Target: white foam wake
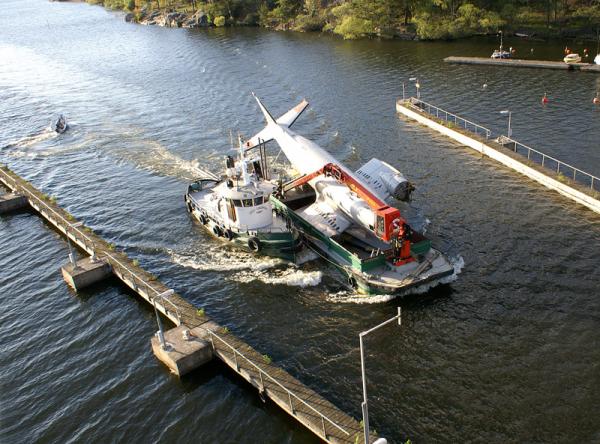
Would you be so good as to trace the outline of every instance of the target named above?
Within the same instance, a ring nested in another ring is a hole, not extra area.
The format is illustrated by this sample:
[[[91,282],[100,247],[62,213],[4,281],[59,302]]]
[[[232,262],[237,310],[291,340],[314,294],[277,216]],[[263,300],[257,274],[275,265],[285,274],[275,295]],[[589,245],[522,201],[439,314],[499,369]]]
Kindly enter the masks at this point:
[[[251,254],[236,250],[209,248],[201,254],[190,254],[170,253],[173,262],[186,267],[204,271],[218,271],[235,272],[229,274],[226,279],[237,282],[246,283],[257,281],[273,285],[283,285],[304,287],[320,285],[322,277],[322,271],[305,271],[280,259],[267,257],[258,258]]]

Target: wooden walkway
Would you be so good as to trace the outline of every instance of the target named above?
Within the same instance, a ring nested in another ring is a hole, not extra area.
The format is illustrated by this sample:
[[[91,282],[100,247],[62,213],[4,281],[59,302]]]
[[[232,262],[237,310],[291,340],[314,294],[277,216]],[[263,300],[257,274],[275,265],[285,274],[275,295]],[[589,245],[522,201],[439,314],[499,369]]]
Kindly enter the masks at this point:
[[[115,276],[174,323],[190,329],[201,328],[209,333],[215,355],[258,390],[261,397],[267,397],[325,442],[336,443],[354,443],[363,441],[363,428],[357,420],[346,414],[282,369],[265,359],[262,354],[224,328],[216,324],[183,297],[175,293],[163,296],[169,289],[154,276],[137,265],[123,253],[114,251],[114,246],[108,243],[88,228],[77,222],[75,218],[28,182],[0,164],[0,182],[12,191],[26,197],[31,207],[60,232],[87,253],[110,265]],[[371,443],[378,438],[371,433]]]
[[[600,73],[600,65],[596,65],[591,63],[580,63],[568,64],[562,61],[522,60],[524,59],[496,59],[480,57],[461,57],[452,56],[444,58],[444,62],[458,64],[483,65],[514,67],[551,69],[566,70],[570,70]]]

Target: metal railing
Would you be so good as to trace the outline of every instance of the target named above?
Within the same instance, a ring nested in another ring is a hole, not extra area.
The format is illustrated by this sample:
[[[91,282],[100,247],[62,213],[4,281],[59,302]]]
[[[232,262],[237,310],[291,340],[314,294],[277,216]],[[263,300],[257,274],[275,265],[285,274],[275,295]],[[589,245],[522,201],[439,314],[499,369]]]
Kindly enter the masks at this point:
[[[179,307],[166,297],[164,296],[164,292],[160,292],[132,270],[125,264],[119,260],[113,255],[107,252],[103,253],[111,260],[111,265],[113,268],[113,272],[120,275],[121,279],[125,282],[128,277],[135,291],[139,293],[144,290],[151,303],[152,302],[160,300],[165,311],[165,315],[169,318],[172,314],[176,317],[178,326],[181,324],[181,316],[179,311]],[[169,310],[166,303],[173,309]],[[150,293],[153,292],[154,296]]]
[[[511,138],[504,136],[500,136],[497,140],[502,146],[513,145],[511,149],[516,153],[527,157],[528,160],[535,162],[548,169],[568,177],[575,181],[587,186],[589,183],[589,188],[594,191],[600,191],[600,178],[559,160],[521,143]]]
[[[218,340],[233,352],[238,372],[240,368],[238,357],[244,360],[258,372],[261,385],[261,391],[265,390],[264,377],[275,384],[287,394],[291,411],[295,416],[294,401],[303,405],[320,417],[323,435],[326,440],[327,435],[326,422],[348,436],[351,434],[328,417],[324,415],[283,385],[230,344],[223,338],[209,329],[205,329],[210,335],[213,349],[215,349],[214,338]],[[114,272],[124,281],[129,280],[134,289],[140,293],[144,291],[152,303],[159,298],[167,316],[175,316],[180,325],[181,319],[179,307],[146,281],[125,264],[109,252],[102,252],[109,260]],[[93,255],[95,250],[95,242],[76,227],[72,227],[73,223],[69,221],[32,192],[15,181],[4,169],[0,168],[4,182],[11,184],[13,191],[22,192],[42,206],[54,216],[56,226],[63,229],[66,235],[83,244]],[[58,220],[62,221],[62,227]],[[52,221],[51,217],[45,216]],[[81,238],[77,238],[77,233]],[[172,307],[171,311],[168,306]]]
[[[406,101],[416,107],[441,120],[444,120],[455,125],[455,126],[463,128],[476,134],[477,135],[485,136],[486,140],[490,138],[492,133],[489,129],[480,125],[436,106],[413,97],[411,97]]]
[[[263,375],[287,393],[291,411],[295,416],[295,411],[292,399],[296,399],[300,403],[320,417],[322,426],[323,436],[326,440],[327,436],[325,425],[326,421],[346,435],[350,437],[350,433],[326,416],[321,413],[279,382],[256,364],[250,359],[240,352],[233,346],[220,336],[213,331],[207,328],[203,328],[210,334],[213,350],[215,350],[214,338],[216,338],[233,351],[236,368],[239,373],[241,367],[238,360],[238,356],[243,359],[258,371],[261,385],[261,392],[265,390]]]
[[[0,170],[5,181],[11,183],[13,190],[25,194],[30,201],[31,205],[40,205],[48,212],[52,213],[54,220],[48,215],[45,216],[58,227],[57,228],[62,229],[68,237],[74,238],[73,240],[82,244],[84,249],[93,255],[95,250],[95,245],[94,241],[77,227],[73,227],[74,223],[73,221],[69,221],[40,198],[37,195],[15,181],[8,172],[1,168]],[[45,211],[40,208],[39,210],[42,214]],[[31,201],[31,200],[35,200],[35,204]],[[62,224],[58,222],[62,220]]]
[[[44,211],[49,212],[54,216],[46,215],[47,219],[55,224],[58,228],[63,230],[66,236],[83,245],[84,249],[90,254],[95,255],[96,246],[94,241],[77,227],[73,227],[74,223],[68,220],[45,202],[34,193],[29,190],[15,181],[8,172],[0,168],[4,182],[11,184],[11,188],[15,191],[25,194],[30,201],[30,204],[34,205],[31,200],[34,200],[36,205],[44,207],[38,210],[43,214]],[[170,311],[165,303],[166,302],[175,310],[170,313],[174,313],[179,323],[181,323],[179,310],[177,306],[167,298],[161,295],[161,293],[132,271],[124,264],[106,251],[104,254],[111,259],[113,268],[116,263],[118,268],[121,268],[121,278],[124,279],[126,275],[123,270],[127,272],[135,289],[143,286],[149,299],[153,301],[156,296],[161,296],[161,302],[168,317]],[[153,298],[151,291],[156,294]]]

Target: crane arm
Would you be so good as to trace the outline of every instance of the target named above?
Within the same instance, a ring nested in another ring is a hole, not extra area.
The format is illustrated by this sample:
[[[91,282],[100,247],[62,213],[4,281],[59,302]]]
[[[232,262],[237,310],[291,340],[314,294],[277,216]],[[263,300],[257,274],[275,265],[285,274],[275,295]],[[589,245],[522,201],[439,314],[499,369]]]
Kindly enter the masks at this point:
[[[318,170],[312,173],[304,175],[290,182],[284,186],[283,191],[285,192],[305,184],[317,177],[321,175],[334,178],[339,182],[345,185],[367,203],[374,213],[376,217],[376,221],[374,229],[375,234],[384,241],[388,242],[398,238],[403,239],[407,242],[406,236],[408,232],[406,222],[401,216],[399,210],[388,205],[369,190],[362,184],[342,169],[337,165],[332,163],[328,163]]]

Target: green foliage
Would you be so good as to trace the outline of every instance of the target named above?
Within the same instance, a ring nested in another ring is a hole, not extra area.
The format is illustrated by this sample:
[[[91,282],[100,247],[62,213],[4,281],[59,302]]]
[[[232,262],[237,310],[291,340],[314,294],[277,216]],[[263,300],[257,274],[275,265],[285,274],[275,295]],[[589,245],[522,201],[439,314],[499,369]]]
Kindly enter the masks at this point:
[[[137,267],[138,266],[140,265],[139,260],[135,259],[132,262],[133,265]]]
[[[259,7],[258,12],[258,18],[259,18],[258,22],[261,26],[265,27],[269,26],[270,22],[270,11],[268,6],[266,2],[262,2]]]
[[[341,23],[334,28],[334,33],[341,35],[345,39],[357,39],[374,33],[373,25],[370,21],[352,16],[346,16],[342,19]]]
[[[225,334],[229,333],[229,331],[228,327],[224,326],[223,326],[221,330],[223,334]]]
[[[262,355],[264,363],[266,364],[270,364],[272,363],[272,359],[269,355],[265,354]]]
[[[347,39],[377,36],[386,37],[415,32],[420,39],[454,39],[484,33],[494,33],[501,28],[508,33],[517,30],[559,37],[557,33],[564,30],[581,34],[593,35],[600,20],[600,0],[386,0],[198,0],[85,0],[91,3],[98,3],[113,9],[125,9],[134,12],[139,21],[142,5],[149,13],[157,9],[190,13],[197,10],[205,11],[209,23],[219,26],[230,24],[253,25],[302,31],[324,31],[338,34]]]
[[[205,312],[204,308],[198,308],[196,311],[196,312],[198,316],[203,317],[205,316]]]
[[[458,8],[454,17],[446,15],[434,15],[429,12],[421,12],[414,17],[414,22],[416,26],[417,35],[424,40],[453,39],[484,32],[495,32],[505,24],[499,13],[486,11],[470,3],[465,3]]]
[[[296,18],[293,29],[297,31],[311,32],[323,30],[326,22],[324,17],[317,15],[301,15]]]

